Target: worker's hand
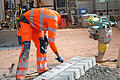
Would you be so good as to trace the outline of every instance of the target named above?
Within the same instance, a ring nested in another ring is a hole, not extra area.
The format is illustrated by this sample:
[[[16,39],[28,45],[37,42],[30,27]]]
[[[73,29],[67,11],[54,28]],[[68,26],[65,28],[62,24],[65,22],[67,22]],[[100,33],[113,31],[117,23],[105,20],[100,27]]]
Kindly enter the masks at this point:
[[[44,38],[44,42],[45,46],[48,46],[49,44],[48,39],[45,35]]]
[[[56,58],[55,59],[62,63],[64,62],[64,60],[62,56],[60,56]]]

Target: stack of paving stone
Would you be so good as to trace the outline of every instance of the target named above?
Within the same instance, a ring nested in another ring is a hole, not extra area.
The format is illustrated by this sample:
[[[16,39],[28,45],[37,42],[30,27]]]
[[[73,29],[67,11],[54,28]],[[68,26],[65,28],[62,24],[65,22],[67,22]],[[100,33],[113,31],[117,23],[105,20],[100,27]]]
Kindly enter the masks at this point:
[[[43,74],[42,74],[34,79],[35,80],[77,80],[82,76],[80,75],[84,75],[86,71],[90,68],[91,68],[96,65],[96,62],[95,57],[91,57],[87,58],[83,57],[74,57],[69,60],[59,65],[48,71]]]

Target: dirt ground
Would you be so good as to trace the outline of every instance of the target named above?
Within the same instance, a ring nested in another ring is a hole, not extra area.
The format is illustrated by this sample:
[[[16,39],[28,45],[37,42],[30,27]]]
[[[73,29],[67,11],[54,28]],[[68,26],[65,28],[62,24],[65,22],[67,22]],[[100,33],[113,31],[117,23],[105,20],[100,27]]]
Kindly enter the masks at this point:
[[[89,33],[88,34],[88,29],[80,28],[78,29],[62,29],[57,31],[56,44],[57,44],[60,55],[63,56],[64,60],[65,61],[66,61],[71,58],[76,56],[87,57],[94,57],[94,54],[97,53],[97,41],[93,40],[88,37]],[[16,68],[18,61],[20,50],[2,50],[4,51],[0,51],[0,78],[3,74],[8,73],[8,68],[12,65],[10,64],[15,63],[15,68]],[[117,59],[118,52],[120,47],[120,30],[117,29],[113,27],[113,37],[112,41],[109,45],[109,47],[104,57],[104,59]],[[31,73],[36,72],[36,49],[33,43],[30,45],[32,45],[31,48],[30,53],[29,66],[28,73]],[[55,54],[51,51],[50,47],[48,47],[48,51],[47,55],[48,65],[49,67],[53,67],[59,64],[61,64],[55,60]],[[108,64],[108,62],[106,63],[99,64],[99,65],[111,67],[116,67],[116,63],[109,62]]]

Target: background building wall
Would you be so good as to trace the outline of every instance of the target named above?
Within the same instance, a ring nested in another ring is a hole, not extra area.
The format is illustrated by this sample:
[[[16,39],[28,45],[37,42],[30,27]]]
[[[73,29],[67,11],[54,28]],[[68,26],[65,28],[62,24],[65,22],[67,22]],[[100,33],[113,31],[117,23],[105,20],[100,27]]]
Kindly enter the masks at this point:
[[[41,6],[54,6],[54,0],[41,0]]]
[[[108,9],[108,15],[118,15],[118,5],[120,4],[120,0],[108,0],[108,8],[107,6],[107,2],[99,3],[98,4],[96,0],[95,5],[96,3],[95,8],[97,12],[97,14],[101,13],[101,12],[105,15],[107,15],[107,7]],[[118,2],[119,2],[119,3],[118,4]]]

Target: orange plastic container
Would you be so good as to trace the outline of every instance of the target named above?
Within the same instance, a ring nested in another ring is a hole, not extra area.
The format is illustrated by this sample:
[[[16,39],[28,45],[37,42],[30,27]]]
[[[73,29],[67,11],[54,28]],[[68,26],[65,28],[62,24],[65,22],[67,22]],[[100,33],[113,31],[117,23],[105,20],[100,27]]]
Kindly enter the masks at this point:
[[[66,18],[61,18],[61,19],[60,23],[59,28],[62,29],[67,27]]]

